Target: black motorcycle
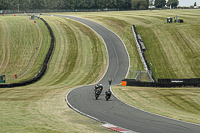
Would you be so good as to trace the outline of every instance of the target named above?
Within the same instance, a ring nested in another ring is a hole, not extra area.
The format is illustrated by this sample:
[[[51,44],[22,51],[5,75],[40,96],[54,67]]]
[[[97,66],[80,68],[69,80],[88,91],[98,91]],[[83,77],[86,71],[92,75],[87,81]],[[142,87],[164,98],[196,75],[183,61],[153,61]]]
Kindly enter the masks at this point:
[[[111,91],[109,90],[105,92],[106,96],[105,97],[107,102],[110,98],[111,96]]]
[[[96,89],[95,91],[95,95],[96,101],[101,93],[101,90],[100,89]]]

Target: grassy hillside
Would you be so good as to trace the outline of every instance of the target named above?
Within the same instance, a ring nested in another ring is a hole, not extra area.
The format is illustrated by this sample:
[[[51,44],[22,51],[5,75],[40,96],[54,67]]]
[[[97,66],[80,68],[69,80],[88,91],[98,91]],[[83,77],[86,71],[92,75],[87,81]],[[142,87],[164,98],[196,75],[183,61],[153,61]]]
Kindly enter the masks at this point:
[[[142,38],[147,49],[145,53],[148,62],[152,64],[151,68],[156,79],[161,78],[199,78],[200,76],[199,70],[200,56],[199,49],[200,51],[200,23],[199,10],[159,10],[151,11],[134,11],[112,12],[78,13],[63,13],[66,15],[73,15],[86,18],[95,21],[104,25],[119,35],[125,43],[129,53],[131,60],[131,66],[130,70],[136,71],[140,69],[144,70],[143,69],[143,65],[141,63],[133,37],[131,26],[134,24],[138,33],[141,34]],[[178,18],[184,20],[184,23],[167,23],[167,17],[174,17],[178,14]]]
[[[81,85],[95,83],[102,77],[107,67],[107,58],[106,49],[101,38],[100,38],[90,29],[81,24],[67,19],[52,17],[44,17],[44,18],[52,28],[54,32],[56,40],[55,47],[47,72],[43,78],[38,82],[29,86],[13,88],[0,88],[0,126],[1,132],[8,132],[12,133],[21,132],[49,132],[87,132],[111,132],[100,126],[102,124],[81,115],[69,108],[65,101],[66,94],[72,89]]]

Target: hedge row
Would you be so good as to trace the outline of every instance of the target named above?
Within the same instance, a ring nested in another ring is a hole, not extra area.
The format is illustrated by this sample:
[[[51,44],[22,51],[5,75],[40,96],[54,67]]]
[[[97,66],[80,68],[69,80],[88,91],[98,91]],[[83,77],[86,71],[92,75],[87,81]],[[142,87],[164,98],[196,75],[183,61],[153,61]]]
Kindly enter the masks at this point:
[[[30,79],[22,81],[18,83],[2,84],[0,84],[0,88],[11,88],[15,87],[24,86],[34,83],[41,79],[44,75],[47,69],[49,60],[50,60],[54,47],[55,43],[55,38],[52,30],[48,23],[42,18],[40,18],[45,24],[47,27],[49,31],[51,38],[51,44],[47,54],[44,60],[43,65],[40,71],[37,75]]]

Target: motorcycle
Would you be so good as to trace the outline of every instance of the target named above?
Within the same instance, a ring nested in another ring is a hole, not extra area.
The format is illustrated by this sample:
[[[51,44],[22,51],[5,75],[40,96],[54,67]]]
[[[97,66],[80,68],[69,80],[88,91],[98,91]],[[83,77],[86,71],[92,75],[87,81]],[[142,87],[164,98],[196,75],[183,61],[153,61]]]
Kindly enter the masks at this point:
[[[103,89],[103,88],[102,84],[98,84],[100,85],[96,84],[94,88],[95,94],[95,96],[96,100],[97,100]]]
[[[101,90],[100,89],[96,89],[95,91],[95,95],[96,101],[101,93]]]
[[[111,96],[111,90],[110,92],[109,90],[105,92],[106,96],[105,97],[107,102],[110,98]]]
[[[97,83],[94,87],[94,91],[96,91],[98,89],[102,90],[101,91],[102,93],[103,88],[102,84],[98,85]]]

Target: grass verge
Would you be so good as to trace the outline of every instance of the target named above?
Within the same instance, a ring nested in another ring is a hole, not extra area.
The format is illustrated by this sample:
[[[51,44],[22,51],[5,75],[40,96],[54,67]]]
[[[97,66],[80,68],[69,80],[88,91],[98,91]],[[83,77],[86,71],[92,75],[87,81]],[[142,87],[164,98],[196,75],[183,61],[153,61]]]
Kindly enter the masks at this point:
[[[200,89],[198,88],[148,88],[134,87],[130,87],[114,86],[116,87],[112,87],[114,94],[124,102],[128,103],[128,104],[146,111],[164,116],[183,121],[191,122],[193,123],[200,124],[200,117],[199,119],[200,111]]]

